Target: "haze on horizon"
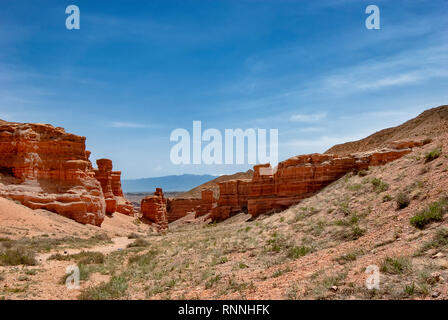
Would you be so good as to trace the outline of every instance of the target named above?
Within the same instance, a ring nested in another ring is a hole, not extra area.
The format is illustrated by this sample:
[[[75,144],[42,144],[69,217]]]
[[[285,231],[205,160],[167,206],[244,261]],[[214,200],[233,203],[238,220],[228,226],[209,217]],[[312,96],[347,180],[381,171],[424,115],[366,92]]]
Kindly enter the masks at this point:
[[[444,0],[422,1],[366,1],[362,0],[280,1],[235,0],[227,1],[116,1],[112,2],[79,0],[68,1],[2,1],[0,13],[0,118],[9,121],[48,123],[87,137],[87,148],[92,151],[91,161],[104,157],[112,159],[116,169],[122,171],[124,179],[183,174],[229,174],[250,169],[253,165],[174,165],[170,163],[170,132],[178,127],[192,131],[192,121],[201,120],[204,129],[248,128],[279,129],[279,161],[298,154],[324,151],[335,144],[362,138],[381,129],[400,124],[427,109],[448,103],[448,2]],[[81,10],[81,29],[69,31],[65,27],[65,7],[70,4],[76,4]],[[381,9],[381,30],[365,29],[365,7],[376,4]]]

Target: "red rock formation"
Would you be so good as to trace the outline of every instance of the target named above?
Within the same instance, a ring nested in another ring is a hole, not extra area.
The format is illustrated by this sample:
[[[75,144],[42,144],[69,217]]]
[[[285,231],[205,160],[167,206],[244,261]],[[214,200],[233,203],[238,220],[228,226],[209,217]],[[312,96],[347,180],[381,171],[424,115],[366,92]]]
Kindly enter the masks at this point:
[[[123,193],[121,183],[121,171],[112,171],[111,174],[111,186],[113,194],[118,197],[123,197]]]
[[[196,208],[200,206],[202,202],[202,199],[185,199],[175,198],[177,199],[168,200],[168,222],[170,223],[181,218],[190,213],[196,212]]]
[[[221,221],[226,219],[238,213],[242,212],[247,211],[249,190],[251,182],[251,180],[247,179],[243,179],[239,180],[231,180],[219,183],[218,182],[220,193],[217,205],[211,212],[210,217],[213,221]]]
[[[216,203],[213,190],[202,190],[201,194],[202,196],[202,200],[200,206],[196,208],[195,214],[195,218],[205,215],[211,212],[214,207],[215,207]]]
[[[112,160],[108,159],[98,159],[96,162],[99,169],[94,170],[95,174],[95,178],[100,182],[105,199],[106,205],[106,214],[111,214],[115,212],[117,208],[117,202],[114,195],[112,188],[112,177],[111,175],[113,166],[112,165]]]
[[[196,218],[200,216],[204,215],[210,212],[214,206],[216,201],[213,194],[213,190],[202,190],[202,199],[187,198],[189,199],[176,198],[168,201],[168,219],[169,223],[179,219],[190,213],[195,213]]]
[[[61,128],[43,124],[11,123],[1,121],[0,126],[0,196],[18,200],[24,205],[33,209],[44,209],[52,211],[82,223],[100,226],[104,218],[105,204],[100,184],[95,178],[89,158],[90,152],[85,150],[85,137],[67,133]]]
[[[159,229],[168,229],[167,208],[167,201],[163,194],[162,188],[157,188],[154,195],[146,196],[141,202],[141,210],[143,217],[156,224],[159,226]]]
[[[117,202],[117,206],[116,211],[120,213],[132,216],[134,215],[134,208],[131,202],[127,200],[124,196],[121,185],[121,171],[113,171],[111,172],[112,182],[111,180],[112,187],[112,191],[114,195]]]
[[[133,206],[128,200],[124,198],[123,192],[121,186],[121,171],[112,171],[113,167],[112,161],[108,159],[98,159],[97,162],[98,168],[95,172],[95,177],[101,184],[106,203],[106,213],[111,214],[117,212],[124,214],[134,216],[134,211]]]
[[[264,213],[283,210],[303,199],[311,196],[323,188],[351,171],[357,171],[362,169],[366,169],[370,166],[382,165],[386,163],[397,159],[410,152],[410,149],[398,150],[385,149],[381,151],[343,156],[327,154],[312,154],[293,157],[285,161],[279,163],[277,170],[274,175],[260,175],[260,168],[265,167],[269,167],[269,165],[258,165],[254,167],[254,175],[251,184],[248,199],[248,212],[254,217]]]

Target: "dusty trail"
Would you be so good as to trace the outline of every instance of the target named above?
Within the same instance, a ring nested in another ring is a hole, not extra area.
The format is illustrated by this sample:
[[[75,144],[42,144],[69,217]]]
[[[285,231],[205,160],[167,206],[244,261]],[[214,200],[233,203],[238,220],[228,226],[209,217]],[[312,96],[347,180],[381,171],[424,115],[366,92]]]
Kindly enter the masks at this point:
[[[133,240],[126,237],[116,237],[111,239],[112,243],[85,248],[67,249],[60,249],[54,250],[50,252],[38,255],[37,258],[40,263],[47,262],[48,258],[52,255],[58,253],[68,255],[76,254],[83,251],[90,252],[98,252],[102,253],[106,255],[112,252],[125,249]]]
[[[100,252],[106,255],[118,250],[124,250],[133,240],[126,237],[116,237],[111,239],[112,243],[83,248],[54,250],[37,256],[38,266],[21,267],[21,272],[16,272],[8,273],[8,275],[3,283],[4,288],[15,292],[21,288],[27,289],[21,294],[8,296],[8,299],[46,299],[51,300],[70,299],[77,299],[81,291],[86,288],[97,285],[102,282],[108,281],[110,276],[97,273],[92,273],[87,281],[81,281],[80,289],[68,289],[61,281],[65,274],[68,266],[76,263],[73,261],[60,261],[47,259],[54,253],[67,254],[75,254],[83,251],[94,252]],[[31,271],[36,273],[32,277],[27,277],[23,274]]]

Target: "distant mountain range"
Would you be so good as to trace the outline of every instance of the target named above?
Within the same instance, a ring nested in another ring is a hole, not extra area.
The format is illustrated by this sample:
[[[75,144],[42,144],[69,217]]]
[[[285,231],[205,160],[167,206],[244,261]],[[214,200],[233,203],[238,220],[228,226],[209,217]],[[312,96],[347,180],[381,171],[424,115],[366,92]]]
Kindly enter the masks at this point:
[[[174,175],[159,177],[150,178],[132,179],[122,179],[122,187],[124,192],[154,192],[156,188],[160,187],[165,191],[187,191],[216,178],[216,176],[208,175],[201,175],[185,174],[183,175]]]

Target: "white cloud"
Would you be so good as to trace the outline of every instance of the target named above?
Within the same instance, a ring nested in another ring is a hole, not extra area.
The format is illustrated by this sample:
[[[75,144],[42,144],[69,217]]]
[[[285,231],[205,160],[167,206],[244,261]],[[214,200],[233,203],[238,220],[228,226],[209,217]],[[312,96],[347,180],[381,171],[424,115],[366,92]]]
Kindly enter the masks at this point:
[[[294,122],[316,122],[326,118],[327,114],[328,113],[322,112],[321,113],[309,114],[295,114],[290,117],[290,120]]]
[[[326,131],[326,128],[322,127],[304,127],[306,128],[301,128],[300,127],[299,132],[304,133],[313,133],[322,132]]]
[[[111,127],[116,128],[147,128],[150,126],[143,124],[139,123],[127,122],[112,122],[108,125]]]

